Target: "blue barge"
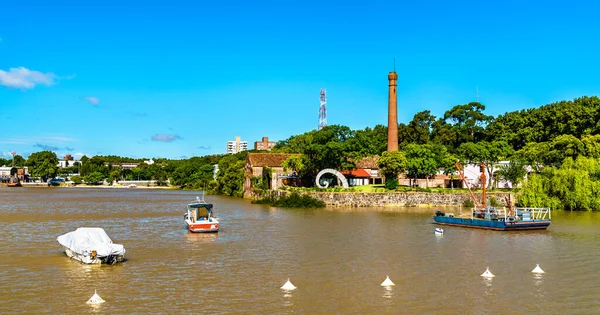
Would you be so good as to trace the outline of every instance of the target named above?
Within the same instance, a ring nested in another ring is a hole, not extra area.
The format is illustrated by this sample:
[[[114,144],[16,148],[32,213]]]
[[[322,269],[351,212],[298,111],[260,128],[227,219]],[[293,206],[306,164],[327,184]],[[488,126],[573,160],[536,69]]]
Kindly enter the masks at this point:
[[[483,188],[481,204],[476,199],[462,171],[462,167],[457,160],[456,167],[463,181],[468,189],[475,206],[469,215],[456,217],[453,213],[445,213],[441,211],[437,211],[434,216],[435,224],[483,229],[509,231],[516,230],[542,230],[547,229],[551,221],[551,213],[550,208],[514,208],[510,196],[507,198],[508,210],[504,207],[495,207],[487,206],[486,189],[487,181],[485,173],[485,165],[481,163],[480,168],[481,175],[480,179],[483,184]]]
[[[483,209],[474,209],[470,217],[455,217],[453,213],[445,213],[441,211],[437,211],[434,217],[435,224],[454,226],[506,231],[513,230],[540,230],[547,229],[551,222],[550,208],[516,208],[512,211],[508,211],[504,208],[492,207],[487,207]]]

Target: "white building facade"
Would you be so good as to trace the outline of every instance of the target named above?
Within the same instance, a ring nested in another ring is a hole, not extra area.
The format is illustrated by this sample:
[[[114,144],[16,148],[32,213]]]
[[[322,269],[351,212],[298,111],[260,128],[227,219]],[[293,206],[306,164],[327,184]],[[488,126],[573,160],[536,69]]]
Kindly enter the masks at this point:
[[[246,141],[241,141],[240,137],[236,135],[235,140],[231,141],[228,141],[227,144],[226,154],[235,154],[244,151],[246,151],[248,147],[248,142]]]

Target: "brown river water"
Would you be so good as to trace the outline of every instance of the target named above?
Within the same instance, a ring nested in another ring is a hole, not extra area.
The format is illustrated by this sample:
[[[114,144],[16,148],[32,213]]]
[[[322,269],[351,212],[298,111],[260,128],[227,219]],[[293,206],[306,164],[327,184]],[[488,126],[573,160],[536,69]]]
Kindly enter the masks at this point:
[[[207,202],[213,202],[222,230],[217,234],[189,234],[182,220],[186,204],[200,192],[139,189],[48,188],[0,188],[0,314],[192,314],[559,314],[600,314],[600,248],[600,213],[553,212],[553,222],[547,231],[503,232],[447,227],[442,237],[435,236],[432,216],[436,209],[394,209],[388,208],[291,210],[251,204],[248,200],[206,195]],[[102,226],[114,242],[125,245],[127,262],[112,266],[90,266],[68,259],[55,237],[83,226]],[[95,291],[107,302],[97,306],[85,304]],[[287,292],[279,288],[289,279],[298,289]],[[547,272],[539,277],[530,272],[537,263]],[[497,276],[491,280],[480,277],[487,267]],[[380,286],[387,275],[396,285],[388,288]]]

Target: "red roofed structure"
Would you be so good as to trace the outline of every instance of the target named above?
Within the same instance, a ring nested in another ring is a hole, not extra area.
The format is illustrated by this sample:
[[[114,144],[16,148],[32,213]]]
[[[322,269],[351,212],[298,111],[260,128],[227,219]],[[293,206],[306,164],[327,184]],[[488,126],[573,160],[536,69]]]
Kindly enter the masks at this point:
[[[369,179],[371,178],[371,174],[366,170],[362,168],[358,168],[356,169],[343,171],[342,174],[346,177],[348,178],[348,182],[350,186],[368,185],[369,183]]]

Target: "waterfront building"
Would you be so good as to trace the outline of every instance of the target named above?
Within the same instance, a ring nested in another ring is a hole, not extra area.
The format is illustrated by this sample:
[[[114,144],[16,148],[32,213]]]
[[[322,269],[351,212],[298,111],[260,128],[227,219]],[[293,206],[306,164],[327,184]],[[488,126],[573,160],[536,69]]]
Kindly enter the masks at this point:
[[[58,165],[57,166],[61,168],[66,168],[74,166],[74,159],[70,154],[66,154],[63,159],[63,160],[58,161]]]
[[[284,179],[289,179],[293,177],[293,170],[284,170],[283,165],[284,161],[291,156],[300,156],[300,154],[270,153],[248,153],[246,160],[245,171],[245,177],[243,189],[245,196],[249,196],[253,193],[252,178],[262,177],[264,168],[267,167],[271,169],[271,181],[269,185],[270,190],[275,190],[284,185]]]
[[[115,168],[118,167],[122,169],[132,169],[138,167],[139,163],[133,163],[125,162],[121,163],[117,162],[113,163],[112,164],[108,162],[104,162],[104,166],[108,167],[110,165]]]
[[[17,167],[7,166],[4,166],[0,167],[0,183],[8,183],[11,177],[16,177],[21,181],[27,181],[29,178],[28,167]]]
[[[248,142],[246,141],[241,141],[239,136],[235,136],[235,140],[227,142],[227,147],[226,154],[235,154],[240,152],[245,151],[248,149]]]
[[[269,142],[268,137],[262,137],[262,141],[258,141],[254,142],[254,150],[264,150],[271,151],[271,150],[275,145],[277,143],[273,142]]]

